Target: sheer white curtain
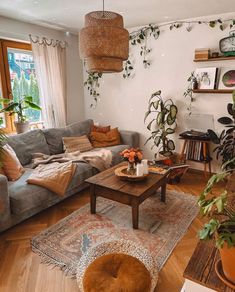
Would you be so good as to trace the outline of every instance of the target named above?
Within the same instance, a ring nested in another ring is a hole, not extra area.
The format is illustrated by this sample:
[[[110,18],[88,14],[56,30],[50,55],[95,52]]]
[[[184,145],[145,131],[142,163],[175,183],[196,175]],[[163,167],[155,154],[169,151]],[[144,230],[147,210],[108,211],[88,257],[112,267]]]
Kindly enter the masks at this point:
[[[39,86],[40,94],[40,98],[42,110],[42,117],[46,127],[63,127],[66,125],[67,115],[67,107],[66,84],[66,62],[65,53],[66,43],[64,42],[49,40],[45,38],[33,37],[30,34],[30,37],[34,59],[37,78]]]

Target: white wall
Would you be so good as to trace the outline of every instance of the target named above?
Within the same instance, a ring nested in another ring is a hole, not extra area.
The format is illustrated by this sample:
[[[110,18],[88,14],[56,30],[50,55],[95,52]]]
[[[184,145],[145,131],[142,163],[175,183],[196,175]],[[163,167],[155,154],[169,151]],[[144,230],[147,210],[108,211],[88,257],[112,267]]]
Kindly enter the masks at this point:
[[[0,38],[14,39],[20,41],[29,41],[29,34],[48,37],[61,40],[65,40],[68,42],[68,46],[66,50],[67,64],[67,85],[68,107],[68,123],[79,121],[84,119],[84,101],[83,80],[82,63],[79,57],[78,46],[78,36],[71,34],[67,36],[64,32],[35,25],[7,18],[0,16]]]
[[[85,89],[85,116],[93,119],[102,124],[109,124],[124,129],[138,131],[141,135],[141,148],[145,150],[146,157],[153,158],[154,152],[149,149],[151,145],[143,146],[144,142],[149,135],[149,133],[143,122],[145,112],[148,104],[148,100],[152,93],[160,89],[164,98],[173,98],[179,109],[177,134],[186,129],[185,118],[188,100],[183,97],[183,93],[187,86],[187,78],[194,69],[198,67],[235,67],[235,61],[196,63],[193,62],[195,48],[209,48],[218,50],[219,46],[219,40],[224,37],[228,36],[229,29],[222,31],[218,28],[211,29],[205,25],[195,25],[190,33],[184,27],[177,30],[164,29],[158,40],[150,39],[148,45],[153,49],[149,56],[152,64],[148,70],[143,68],[139,54],[139,48],[131,46],[130,54],[134,56],[135,61],[134,65],[135,69],[135,74],[134,78],[123,80],[122,73],[116,74],[107,74],[102,78],[100,92],[100,100],[96,109],[90,109],[90,97]],[[194,112],[214,115],[216,128],[219,132],[221,128],[216,119],[223,115],[227,115],[226,108],[227,103],[231,101],[231,94],[197,94],[194,106]],[[175,134],[175,139],[177,151],[179,151],[182,143]],[[222,19],[230,18],[231,14],[221,15]],[[218,167],[216,160],[213,164],[214,170]],[[200,168],[200,164],[194,164],[193,167]],[[215,17],[211,16],[210,20]]]

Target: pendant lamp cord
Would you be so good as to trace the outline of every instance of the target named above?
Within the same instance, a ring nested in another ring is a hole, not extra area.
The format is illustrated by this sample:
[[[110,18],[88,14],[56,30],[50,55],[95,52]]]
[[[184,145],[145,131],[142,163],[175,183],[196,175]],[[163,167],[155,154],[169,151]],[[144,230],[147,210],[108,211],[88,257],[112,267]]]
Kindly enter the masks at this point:
[[[103,1],[103,17],[105,17],[104,10],[104,0]]]

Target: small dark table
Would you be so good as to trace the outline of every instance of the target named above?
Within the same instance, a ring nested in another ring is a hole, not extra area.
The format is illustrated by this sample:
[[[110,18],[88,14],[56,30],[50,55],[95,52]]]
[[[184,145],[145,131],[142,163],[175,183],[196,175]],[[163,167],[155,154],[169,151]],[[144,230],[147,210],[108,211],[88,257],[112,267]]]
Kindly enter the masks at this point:
[[[214,242],[210,241],[206,242],[200,241],[197,246],[184,272],[184,278],[194,282],[205,287],[212,289],[215,291],[228,292],[234,292],[235,290],[225,285],[219,278],[216,273],[215,268],[215,264],[218,259],[220,259],[219,250],[214,246]]]
[[[167,177],[168,173],[163,175],[155,174],[150,173],[145,180],[137,182],[131,182],[122,180],[114,174],[114,170],[119,167],[126,164],[125,163],[121,163],[86,180],[86,182],[90,184],[90,199],[91,213],[94,214],[96,213],[96,197],[99,196],[128,205],[132,207],[132,221],[134,229],[138,229],[139,213],[139,206],[142,202],[155,193],[157,189],[161,187],[161,201],[165,203],[166,197],[166,191]]]

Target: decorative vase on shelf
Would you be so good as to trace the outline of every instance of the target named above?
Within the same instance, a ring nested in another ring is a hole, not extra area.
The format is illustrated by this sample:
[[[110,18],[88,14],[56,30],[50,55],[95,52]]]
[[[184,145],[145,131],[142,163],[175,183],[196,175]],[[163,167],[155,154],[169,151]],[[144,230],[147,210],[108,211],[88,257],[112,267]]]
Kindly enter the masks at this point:
[[[130,175],[135,175],[136,173],[136,167],[135,162],[128,162],[127,173]]]

